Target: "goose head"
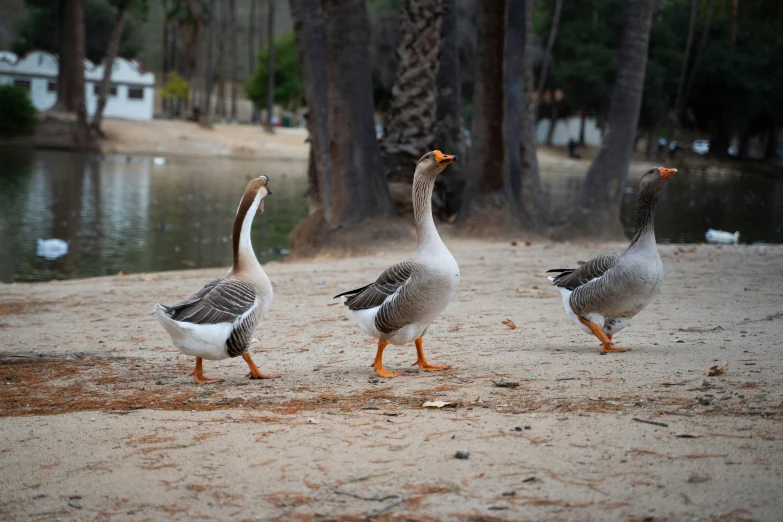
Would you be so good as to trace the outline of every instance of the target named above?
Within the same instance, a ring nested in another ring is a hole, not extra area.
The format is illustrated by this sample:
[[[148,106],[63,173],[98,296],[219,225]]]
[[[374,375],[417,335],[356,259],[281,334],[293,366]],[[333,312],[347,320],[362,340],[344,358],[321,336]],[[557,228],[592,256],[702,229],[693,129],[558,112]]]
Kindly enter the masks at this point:
[[[456,156],[444,154],[438,150],[434,150],[423,155],[419,160],[416,167],[416,172],[431,178],[433,178],[442,171],[451,163],[457,160]]]
[[[650,191],[657,194],[666,184],[671,177],[677,172],[677,169],[669,168],[659,167],[650,169],[642,176],[640,186],[640,192],[645,191]]]
[[[269,179],[266,175],[262,175],[250,180],[248,184],[238,209],[238,214],[243,213],[247,213],[254,205],[260,215],[264,210],[264,200],[266,196],[271,195],[268,185]]]

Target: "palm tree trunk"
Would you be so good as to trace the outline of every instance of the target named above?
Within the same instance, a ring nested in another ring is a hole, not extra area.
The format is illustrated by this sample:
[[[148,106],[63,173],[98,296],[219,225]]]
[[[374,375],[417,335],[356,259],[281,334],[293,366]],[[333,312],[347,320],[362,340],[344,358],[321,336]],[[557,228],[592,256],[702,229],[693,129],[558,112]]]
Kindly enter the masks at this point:
[[[275,75],[275,63],[274,24],[275,0],[267,0],[268,4],[267,15],[268,68],[267,101],[267,118],[265,128],[266,132],[274,132],[273,124],[272,120],[273,116],[275,97],[274,98]]]
[[[117,20],[110,39],[110,44],[104,60],[104,72],[99,92],[96,109],[93,115],[92,126],[93,131],[102,135],[101,127],[103,115],[110,91],[112,74],[114,61],[118,53],[121,36],[124,29],[127,18],[127,12],[123,5],[118,8]]]
[[[372,217],[391,217],[396,213],[383,172],[373,117],[372,83],[368,49],[369,25],[364,0],[324,0],[328,57],[328,113],[331,159],[332,189],[332,216],[331,227],[353,228]]]
[[[237,121],[237,102],[239,75],[239,62],[237,42],[236,0],[229,0],[229,19],[231,38],[231,59],[232,75],[231,98],[231,112],[230,117],[231,121]]]
[[[324,87],[328,82],[327,62],[328,58],[325,20],[321,0],[290,0],[290,9],[293,22],[300,64],[307,102],[308,114],[307,118],[310,138],[310,155],[312,171],[308,177],[311,208],[311,213],[323,209],[325,222],[332,223],[332,209],[331,159],[329,150],[328,101],[328,93]]]
[[[397,53],[399,60],[396,79],[393,86],[391,107],[388,114],[381,145],[382,156],[388,180],[412,182],[416,163],[421,156],[433,147],[436,110],[438,58],[440,43],[441,0],[405,0],[403,4],[402,23],[402,37]]]
[[[624,236],[620,220],[620,207],[629,167],[642,99],[652,16],[657,0],[629,0],[625,15],[625,21],[621,40],[616,77],[611,96],[606,129],[601,149],[589,168],[575,207],[565,222],[555,234],[558,239],[581,237],[616,239]]]

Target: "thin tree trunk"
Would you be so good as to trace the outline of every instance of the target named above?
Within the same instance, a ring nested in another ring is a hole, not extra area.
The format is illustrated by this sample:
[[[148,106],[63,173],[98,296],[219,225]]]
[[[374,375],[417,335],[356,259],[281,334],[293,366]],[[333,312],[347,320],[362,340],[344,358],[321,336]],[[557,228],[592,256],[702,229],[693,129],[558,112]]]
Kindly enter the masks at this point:
[[[735,50],[736,47],[737,35],[738,13],[738,0],[731,0],[730,27],[730,33],[729,37],[730,47]]]
[[[714,0],[707,0],[707,13],[698,48],[697,53],[694,59],[692,67],[682,95],[682,100],[687,100],[693,82],[702,57],[706,49],[709,36],[709,32],[714,10]]]
[[[615,83],[612,90],[606,128],[601,149],[589,168],[575,207],[555,236],[560,239],[582,237],[615,239],[624,236],[620,220],[620,208],[624,187],[626,182],[642,99],[652,16],[657,0],[629,0],[622,35]]]
[[[101,126],[104,112],[110,92],[111,82],[111,78],[114,62],[119,50],[119,45],[122,33],[124,29],[127,18],[127,13],[123,5],[118,11],[117,20],[110,39],[110,44],[104,60],[104,72],[100,88],[96,107],[91,125],[94,132],[102,136]]]
[[[505,192],[504,159],[504,115],[505,109],[504,84],[505,8],[505,2],[495,1],[479,3],[476,22],[477,36],[472,130],[471,137],[472,145],[469,176],[460,221],[478,220],[501,226],[507,225],[506,215],[510,213],[509,205],[510,201]]]
[[[250,0],[250,10],[248,22],[248,34],[247,38],[248,46],[248,77],[251,77],[257,65],[257,55],[255,38],[256,16],[257,5],[259,0]],[[258,118],[258,112],[257,107],[253,104],[251,119],[251,123],[255,123]]]
[[[403,4],[402,23],[402,38],[397,50],[399,61],[396,78],[392,90],[392,99],[381,143],[382,157],[388,179],[411,183],[416,163],[420,157],[434,146],[434,132],[436,112],[438,57],[440,45],[441,0],[405,0]]]
[[[67,101],[68,86],[70,83],[70,74],[68,54],[69,51],[68,38],[69,11],[68,6],[69,2],[66,0],[59,0],[58,5],[58,18],[59,22],[58,31],[58,39],[60,52],[58,58],[58,71],[57,100],[53,110],[63,111],[67,110]]]
[[[275,0],[267,0],[268,4],[267,15],[267,31],[268,59],[267,112],[267,116],[265,128],[267,132],[274,132],[273,123],[273,116],[275,97],[274,98],[275,75],[275,63],[274,24]]]
[[[370,217],[391,217],[396,213],[383,172],[373,117],[372,85],[368,46],[370,28],[364,0],[324,0],[328,56],[328,115],[331,159],[333,215],[331,227],[354,228]]]
[[[169,42],[169,24],[167,19],[165,18],[168,11],[168,3],[164,1],[163,5],[164,13],[163,29],[162,48],[162,85],[164,86],[168,84],[169,61],[169,54],[168,50]],[[170,112],[169,100],[163,99],[162,104],[163,114],[168,117]]]
[[[231,112],[230,117],[231,121],[237,121],[237,102],[239,75],[239,61],[237,41],[236,0],[229,0],[229,19],[231,39],[231,63],[232,71],[231,76],[232,80],[231,93]]]
[[[314,172],[311,178],[311,212],[317,211],[316,206],[322,208],[327,223],[333,223],[332,206],[332,193],[331,166],[328,119],[329,111],[327,89],[323,87],[328,84],[326,25],[321,0],[290,0],[290,9],[294,27],[299,60],[308,108],[308,125],[311,151],[310,155]]]
[[[686,40],[686,44],[683,56],[683,60],[680,78],[678,84],[674,107],[670,116],[670,122],[668,138],[669,143],[677,139],[677,133],[679,129],[680,121],[680,117],[683,109],[684,99],[683,95],[687,77],[689,61],[694,35],[696,22],[698,17],[698,10],[701,0],[692,0],[692,6],[689,24],[688,34]]]
[[[68,53],[70,63],[71,89],[67,97],[72,100],[77,118],[77,127],[73,138],[77,148],[91,148],[96,144],[89,127],[85,99],[84,62],[85,50],[84,17],[84,0],[70,0],[69,5],[69,23],[68,42],[70,46]]]
[[[563,2],[563,0],[556,0],[555,6],[546,49],[544,53],[537,90],[540,100],[540,95],[543,91],[547,79],[553,50],[559,25]]]
[[[582,109],[580,119],[580,125],[579,138],[578,142],[579,146],[585,146],[585,133],[587,113]]]
[[[442,16],[440,32],[441,50],[436,81],[437,89],[435,143],[445,153],[459,156],[459,161],[449,166],[449,176],[439,177],[440,182],[436,181],[435,190],[441,205],[438,209],[442,218],[449,219],[458,212],[461,204],[461,185],[464,181],[464,166],[467,160],[463,126],[460,64],[459,59],[459,36],[457,22],[456,0],[442,0]]]
[[[559,118],[558,112],[559,106],[558,102],[554,100],[554,95],[551,100],[550,115],[550,125],[547,132],[546,141],[546,145],[551,147],[553,144],[554,135],[555,131]]]
[[[227,4],[228,0],[218,0],[220,3],[220,16],[219,33],[217,45],[217,55],[219,58],[216,65],[216,70],[217,96],[215,112],[216,119],[220,115],[220,119],[225,119],[227,114],[225,98],[225,83],[224,64],[225,60],[222,59],[224,55],[224,43],[227,38],[227,26],[228,13]]]
[[[210,11],[213,15],[208,26],[205,28],[206,50],[206,58],[205,97],[203,114],[200,122],[202,126],[211,128],[212,124],[212,93],[214,86],[216,77],[215,70],[215,65],[213,57],[213,50],[216,37],[219,32],[219,25],[217,22],[217,18],[214,14],[216,11],[216,0],[210,0]]]

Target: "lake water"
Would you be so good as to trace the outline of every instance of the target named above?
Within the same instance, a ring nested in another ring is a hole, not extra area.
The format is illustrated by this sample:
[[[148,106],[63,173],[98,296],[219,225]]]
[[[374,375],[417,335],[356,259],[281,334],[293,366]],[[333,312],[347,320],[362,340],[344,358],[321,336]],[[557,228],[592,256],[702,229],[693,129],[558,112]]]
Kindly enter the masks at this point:
[[[253,244],[261,262],[284,257],[289,231],[307,215],[305,163],[193,158],[168,158],[164,165],[155,165],[150,158],[111,156],[101,159],[95,156],[65,152],[0,150],[0,281],[34,281],[165,270],[228,266],[232,259],[230,236],[238,202],[249,178],[267,173],[273,195],[266,201],[264,214],[256,218],[253,230]],[[659,242],[701,243],[708,227],[741,233],[741,242],[783,242],[783,180],[712,169],[681,171],[672,178],[659,201],[655,227]],[[565,207],[580,188],[584,165],[565,165],[545,174],[544,186],[555,207]],[[68,242],[68,253],[52,261],[37,254],[37,239],[59,238]],[[632,180],[624,196],[623,215],[629,237],[632,232],[637,180]]]

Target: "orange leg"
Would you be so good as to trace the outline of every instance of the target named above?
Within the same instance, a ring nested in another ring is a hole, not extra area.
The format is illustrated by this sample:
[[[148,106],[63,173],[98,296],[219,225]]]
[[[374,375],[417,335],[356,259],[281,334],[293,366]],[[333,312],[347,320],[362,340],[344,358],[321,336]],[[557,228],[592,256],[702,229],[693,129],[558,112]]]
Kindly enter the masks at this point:
[[[589,328],[593,333],[602,343],[602,352],[622,352],[629,351],[629,349],[625,348],[614,347],[612,343],[611,336],[607,336],[597,325],[579,316],[578,317],[580,322]]]
[[[387,345],[387,341],[379,339],[378,346],[374,362],[371,366],[375,369],[377,375],[381,377],[394,377],[401,376],[401,373],[390,372],[384,369],[382,363],[382,357],[384,349]]]
[[[433,371],[444,370],[449,368],[449,366],[437,365],[432,365],[428,363],[424,354],[423,349],[423,338],[419,337],[415,342],[416,347],[417,351],[417,361],[413,365],[418,365],[421,370],[428,371]]]
[[[202,362],[202,358],[198,357],[197,356],[195,368],[192,374],[194,377],[194,381],[198,384],[207,384],[221,382],[223,381],[223,379],[215,378],[208,378],[203,375]]]
[[[243,354],[243,358],[247,363],[250,368],[250,373],[246,375],[252,379],[271,379],[278,378],[279,376],[268,374],[262,373],[255,364],[251,357],[249,353]]]

